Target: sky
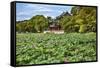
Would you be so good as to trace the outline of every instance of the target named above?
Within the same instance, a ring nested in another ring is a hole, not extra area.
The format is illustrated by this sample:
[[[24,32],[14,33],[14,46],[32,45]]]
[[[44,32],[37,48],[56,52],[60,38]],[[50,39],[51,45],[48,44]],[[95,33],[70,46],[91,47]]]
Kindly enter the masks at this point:
[[[29,19],[36,15],[44,15],[45,17],[50,16],[53,18],[54,18],[58,16],[62,13],[68,11],[70,13],[72,6],[68,6],[56,5],[50,5],[44,4],[46,5],[42,4],[36,4],[22,3],[17,3],[16,6],[16,21],[28,20]]]

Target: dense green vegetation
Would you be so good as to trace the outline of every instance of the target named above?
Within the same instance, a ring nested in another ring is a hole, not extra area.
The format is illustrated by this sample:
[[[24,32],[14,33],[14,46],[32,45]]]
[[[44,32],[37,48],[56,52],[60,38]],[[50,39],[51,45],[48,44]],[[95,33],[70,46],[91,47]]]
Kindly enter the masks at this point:
[[[71,11],[72,15],[73,16],[64,16],[64,17],[60,19],[60,23],[64,30],[67,32],[71,31],[72,32],[96,32],[96,8],[94,7],[73,7]]]
[[[36,33],[23,33],[17,34],[16,45],[16,64],[18,65],[22,65],[37,64],[41,64],[58,63],[63,63],[72,62],[89,61],[95,61],[96,59],[96,33],[92,33],[94,32],[90,33],[71,33],[65,34],[67,33],[61,34],[52,34]]]
[[[59,24],[61,27],[65,32],[82,32],[80,33],[89,32],[96,32],[96,7],[86,7],[74,6],[73,8],[72,6],[71,13],[69,13],[66,11],[67,12],[62,12],[62,14],[58,16],[54,19],[51,17],[46,17],[42,15],[37,15],[32,17],[31,19],[23,21],[17,21],[16,27],[16,31],[19,32],[44,32],[42,31],[47,30],[49,25],[53,23]]]
[[[19,32],[27,32],[25,31],[30,32],[43,32],[44,29],[47,28],[48,24],[48,22],[46,18],[42,15],[38,15],[34,16],[29,20],[28,21],[26,20],[22,22],[17,23],[16,26],[16,31]]]
[[[16,24],[16,64],[19,65],[39,64],[59,63],[75,62],[86,61],[95,61],[96,59],[96,23],[96,7],[85,7],[75,6],[71,8],[71,13],[67,12],[62,12],[62,14],[58,16],[54,19],[51,17],[50,16],[46,17],[42,15],[38,15],[34,16],[28,20],[21,21],[17,21]],[[64,30],[64,32],[63,34],[43,33],[44,30],[48,30],[50,24],[55,24],[60,25],[61,29],[59,30]]]

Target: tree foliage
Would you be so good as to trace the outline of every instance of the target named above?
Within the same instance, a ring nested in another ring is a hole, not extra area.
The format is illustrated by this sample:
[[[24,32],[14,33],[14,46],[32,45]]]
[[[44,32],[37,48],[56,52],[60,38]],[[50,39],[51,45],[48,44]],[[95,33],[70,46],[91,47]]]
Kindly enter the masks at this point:
[[[42,15],[35,15],[37,16],[33,16],[30,20],[24,22],[18,23],[17,22],[16,29],[19,33],[20,32],[43,32],[43,30],[47,28],[48,24],[48,20]]]
[[[37,15],[32,17],[31,19],[23,21],[18,21],[16,24],[16,31],[19,32],[42,32],[46,29],[48,29],[49,25],[52,24],[59,24],[61,26],[61,30],[62,29],[66,32],[82,32],[80,33],[89,32],[96,32],[96,7],[88,7],[80,6],[82,7],[78,6],[73,6],[70,13],[68,11],[64,12],[62,12],[62,14],[58,16],[54,19],[51,17],[50,16],[46,17],[42,15]]]
[[[58,20],[60,20],[59,23],[61,23],[62,28],[64,28],[64,31],[67,32],[83,32],[81,33],[86,32],[96,32],[96,8],[94,7],[84,7],[74,6],[76,7],[72,7],[71,12],[71,16],[65,16],[62,18]]]

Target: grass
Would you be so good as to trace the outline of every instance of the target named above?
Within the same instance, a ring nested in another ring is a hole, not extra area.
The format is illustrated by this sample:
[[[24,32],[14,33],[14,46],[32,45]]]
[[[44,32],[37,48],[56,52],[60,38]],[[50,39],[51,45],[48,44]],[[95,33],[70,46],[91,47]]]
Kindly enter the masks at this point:
[[[16,64],[18,65],[22,65],[37,64],[41,64],[58,63],[62,63],[73,62],[90,61],[95,61],[96,59],[96,33],[70,33],[66,34],[68,33],[60,34],[51,34],[35,33],[22,33],[18,34],[17,32],[16,39],[17,37],[16,44]]]

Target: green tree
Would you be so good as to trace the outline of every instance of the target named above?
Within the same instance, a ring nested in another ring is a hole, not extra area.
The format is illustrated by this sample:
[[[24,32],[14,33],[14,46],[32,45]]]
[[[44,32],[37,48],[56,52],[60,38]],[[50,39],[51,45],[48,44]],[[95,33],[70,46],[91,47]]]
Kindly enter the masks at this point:
[[[42,32],[47,28],[48,24],[48,19],[47,19],[42,15],[37,15],[31,18],[31,23],[32,21],[33,25],[37,32]]]

